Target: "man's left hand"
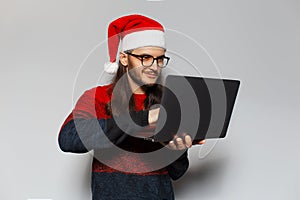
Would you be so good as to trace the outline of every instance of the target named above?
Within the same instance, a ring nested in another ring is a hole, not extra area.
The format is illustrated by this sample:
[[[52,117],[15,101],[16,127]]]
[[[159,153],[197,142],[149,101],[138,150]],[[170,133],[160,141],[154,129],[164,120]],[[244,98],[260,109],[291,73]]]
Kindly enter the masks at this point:
[[[193,142],[192,141],[192,137],[191,139],[190,135],[186,135],[181,138],[182,137],[175,136],[174,139],[167,144],[166,147],[173,150],[184,150],[189,148],[192,147]],[[204,144],[205,142],[205,140],[202,140],[197,143],[199,144]]]

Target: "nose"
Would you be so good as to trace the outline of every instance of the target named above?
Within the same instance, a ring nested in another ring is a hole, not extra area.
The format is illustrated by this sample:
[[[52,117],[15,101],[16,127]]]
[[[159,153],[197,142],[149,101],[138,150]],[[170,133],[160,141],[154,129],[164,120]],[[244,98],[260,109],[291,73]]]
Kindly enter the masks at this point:
[[[152,66],[151,64],[150,69],[157,71],[159,67],[158,66],[158,60],[154,60]]]

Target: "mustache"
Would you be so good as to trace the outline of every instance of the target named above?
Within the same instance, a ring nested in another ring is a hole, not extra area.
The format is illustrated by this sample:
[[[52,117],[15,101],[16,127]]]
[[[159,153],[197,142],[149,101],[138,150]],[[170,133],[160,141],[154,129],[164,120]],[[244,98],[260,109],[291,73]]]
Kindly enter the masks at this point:
[[[149,74],[153,74],[157,76],[159,75],[158,71],[150,69],[145,69],[141,72]]]

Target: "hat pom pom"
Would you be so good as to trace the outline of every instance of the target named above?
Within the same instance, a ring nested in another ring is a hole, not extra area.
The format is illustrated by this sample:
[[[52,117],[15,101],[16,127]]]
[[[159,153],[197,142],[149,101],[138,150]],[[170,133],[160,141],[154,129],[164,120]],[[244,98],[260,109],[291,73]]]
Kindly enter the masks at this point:
[[[111,75],[116,74],[117,71],[119,66],[118,65],[116,62],[106,62],[104,65],[104,71]]]

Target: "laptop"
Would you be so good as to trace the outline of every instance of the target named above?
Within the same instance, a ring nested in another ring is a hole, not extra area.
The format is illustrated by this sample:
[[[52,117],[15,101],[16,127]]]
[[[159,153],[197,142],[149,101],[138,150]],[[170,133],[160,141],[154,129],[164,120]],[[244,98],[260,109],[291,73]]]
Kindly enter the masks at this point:
[[[172,140],[175,135],[182,137],[186,134],[188,134],[192,137],[194,145],[198,141],[205,139],[215,138],[224,138],[226,135],[232,113],[240,84],[240,80],[222,79],[187,76],[168,75],[165,81],[158,119],[155,128],[154,135],[146,139],[155,142],[168,142]]]

